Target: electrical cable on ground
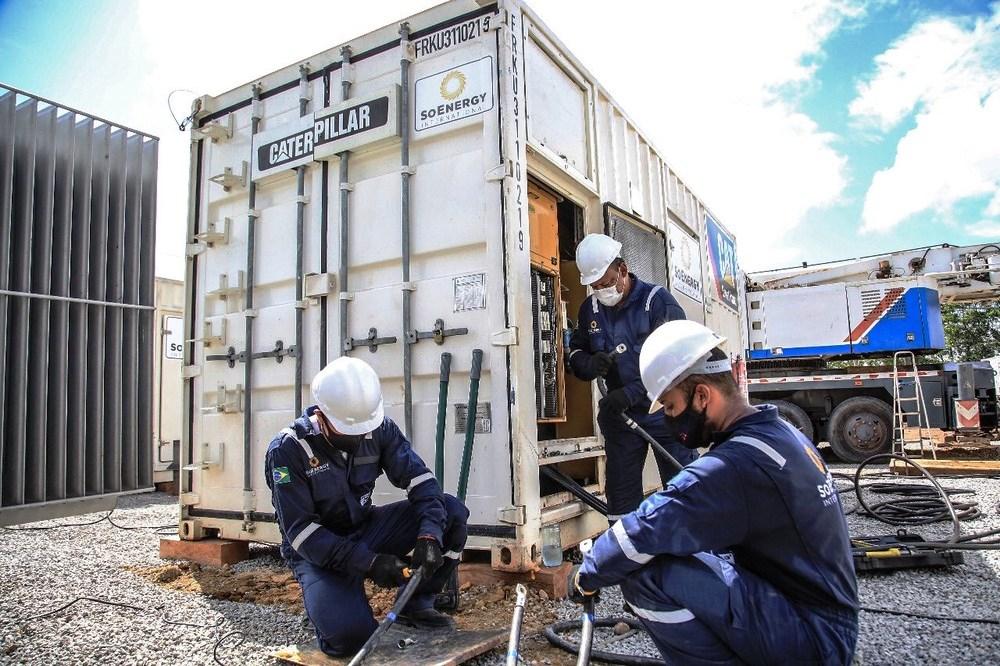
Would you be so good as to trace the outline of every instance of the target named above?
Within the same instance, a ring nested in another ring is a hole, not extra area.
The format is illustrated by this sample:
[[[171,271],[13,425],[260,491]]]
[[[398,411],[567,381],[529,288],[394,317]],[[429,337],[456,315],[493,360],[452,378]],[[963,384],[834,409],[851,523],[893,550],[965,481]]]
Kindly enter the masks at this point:
[[[554,646],[574,654],[579,653],[579,645],[564,638],[559,634],[563,632],[581,629],[581,620],[567,620],[547,626],[544,631],[545,638]],[[661,658],[655,658],[622,654],[591,649],[591,660],[627,666],[662,666],[663,662]],[[633,617],[626,616],[601,618],[594,620],[594,627],[613,627],[619,623],[624,623],[634,630],[646,631],[641,622]]]
[[[213,658],[215,662],[221,666],[228,666],[220,658],[218,654],[219,648],[228,640],[232,638],[238,638],[238,640],[230,646],[230,649],[236,649],[245,642],[246,636],[241,630],[235,630],[224,635],[217,641],[213,649]]]
[[[864,612],[878,613],[896,615],[923,619],[962,622],[993,624],[1000,625],[1000,618],[984,618],[962,617],[923,613],[893,609],[864,606],[860,606],[860,610]]]
[[[102,522],[106,521],[116,528],[124,531],[148,529],[157,530],[158,535],[161,531],[172,529],[176,531],[177,524],[159,525],[139,525],[133,526],[121,525],[115,522],[112,518],[113,513],[119,509],[118,504],[118,500],[116,498],[115,506],[108,512],[97,519],[92,521],[79,523],[62,523],[54,525],[19,527],[12,527],[2,526],[0,529],[13,532],[24,531],[45,531],[57,529],[90,526],[96,525]]]
[[[92,597],[81,596],[51,611],[24,619],[21,623],[28,623],[53,616],[82,601],[87,601],[114,607],[124,608],[150,614],[158,615],[159,619],[168,625],[195,628],[203,628],[208,629],[220,627],[225,622],[225,618],[220,616],[215,624],[192,623],[170,620],[163,616],[159,616],[155,609],[144,608],[130,604]]]

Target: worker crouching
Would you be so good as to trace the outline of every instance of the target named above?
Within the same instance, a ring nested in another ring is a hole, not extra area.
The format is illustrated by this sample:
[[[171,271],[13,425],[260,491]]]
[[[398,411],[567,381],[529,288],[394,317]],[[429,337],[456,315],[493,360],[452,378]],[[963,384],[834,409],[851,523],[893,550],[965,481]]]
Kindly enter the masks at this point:
[[[696,322],[676,321],[664,324],[648,337],[640,357],[641,379],[652,403],[650,413],[662,410],[665,424],[686,447],[711,447],[670,481],[666,489],[651,496],[599,538],[571,580],[577,600],[610,585],[620,585],[625,599],[644,624],[667,663],[851,663],[858,632],[857,587],[845,519],[829,473],[811,441],[778,417],[774,406],[748,406],[733,380],[727,354],[717,346],[726,340]]]
[[[433,609],[433,600],[457,566],[467,538],[468,510],[459,500],[443,493],[440,485],[393,421],[384,416],[380,381],[374,370],[361,360],[342,356],[328,365],[313,379],[312,392],[317,403],[274,438],[267,450],[265,472],[282,536],[281,553],[302,587],[305,610],[316,631],[319,647],[330,656],[345,656],[358,650],[377,627],[362,584],[366,577],[382,587],[399,588],[405,584],[409,567],[424,569],[424,579],[398,620],[422,628],[451,627],[451,618]],[[384,472],[393,485],[407,491],[407,499],[383,506],[372,506],[372,496],[377,480]],[[413,550],[409,566],[401,559]]]

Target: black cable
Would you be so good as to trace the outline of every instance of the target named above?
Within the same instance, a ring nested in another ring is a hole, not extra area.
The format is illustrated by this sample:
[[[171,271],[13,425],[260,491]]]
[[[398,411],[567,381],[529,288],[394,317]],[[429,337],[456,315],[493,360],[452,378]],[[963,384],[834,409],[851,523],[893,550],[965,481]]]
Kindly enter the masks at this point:
[[[627,666],[662,666],[662,659],[649,657],[628,655],[598,650],[592,650],[590,654],[591,660]],[[569,620],[552,624],[545,628],[544,634],[549,643],[572,654],[577,654],[580,646],[558,635],[562,632],[581,629],[581,620]],[[626,616],[620,617],[610,617],[594,620],[594,627],[613,627],[619,623],[624,623],[633,629],[640,631],[646,631],[640,620]]]
[[[1000,624],[1000,619],[994,618],[977,618],[930,614],[898,610],[894,609],[860,606],[860,611],[896,615],[924,619],[963,622],[994,624]]]
[[[245,642],[246,638],[245,634],[241,631],[235,630],[224,635],[217,641],[213,649],[213,658],[215,662],[221,666],[226,666],[226,664],[219,658],[218,653],[219,648],[229,639],[235,637],[240,639],[230,646],[232,649],[236,649]]]
[[[128,526],[115,523],[112,517],[113,513],[119,509],[117,498],[114,507],[108,513],[93,521],[80,523],[61,523],[56,525],[25,527],[14,527],[0,526],[0,529],[13,532],[22,531],[46,531],[56,529],[89,526],[93,526],[105,521],[109,522],[115,528],[126,531],[132,530],[149,529],[161,531],[161,530],[172,529],[176,530],[178,524],[160,525],[148,525]]]
[[[124,608],[151,614],[157,614],[155,610],[141,607],[130,604],[92,597],[87,597],[78,597],[60,607],[42,614],[30,617],[21,622],[28,623],[55,615],[69,608],[80,601],[88,601],[115,607]],[[208,629],[220,627],[225,621],[225,616],[220,616],[215,624],[191,623],[170,620],[163,616],[159,616],[160,620],[169,625],[196,628],[204,628]]]

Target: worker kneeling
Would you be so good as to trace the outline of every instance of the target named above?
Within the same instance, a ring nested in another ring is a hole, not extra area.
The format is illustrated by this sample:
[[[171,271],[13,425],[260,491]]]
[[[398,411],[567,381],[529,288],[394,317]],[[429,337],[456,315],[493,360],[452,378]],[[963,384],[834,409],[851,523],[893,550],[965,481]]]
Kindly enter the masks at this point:
[[[779,418],[774,406],[750,407],[742,397],[733,378],[727,354],[717,347],[726,340],[693,321],[673,321],[662,325],[645,341],[640,358],[641,377],[652,404],[651,413],[662,409],[665,423],[687,447],[709,447],[709,451],[680,471],[664,490],[651,496],[599,538],[572,580],[576,601],[604,587],[619,584],[628,604],[642,621],[667,663],[851,663],[858,630],[857,587],[845,519],[830,475],[816,449],[800,432]]]
[[[457,499],[444,493],[434,477],[392,420],[384,417],[380,379],[369,365],[359,359],[340,357],[317,374],[311,385],[317,403],[273,439],[267,451],[265,471],[282,536],[281,552],[302,588],[306,613],[315,627],[320,649],[332,656],[345,656],[358,650],[377,627],[362,582],[368,577],[381,587],[401,587],[407,582],[407,564],[401,559],[412,550],[411,567],[424,569],[424,579],[398,620],[422,628],[451,627],[451,618],[433,609],[433,600],[456,567],[467,538],[468,509]],[[377,507],[371,501],[376,481],[384,471],[392,484],[407,491],[407,500]]]

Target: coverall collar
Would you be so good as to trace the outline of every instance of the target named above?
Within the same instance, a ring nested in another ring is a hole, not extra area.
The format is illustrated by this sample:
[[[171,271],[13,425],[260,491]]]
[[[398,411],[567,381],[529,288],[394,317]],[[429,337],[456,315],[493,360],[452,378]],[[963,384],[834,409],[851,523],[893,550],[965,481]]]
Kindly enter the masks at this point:
[[[747,426],[768,424],[778,419],[778,411],[773,405],[765,404],[755,406],[756,412],[747,415],[733,423],[728,430],[714,433],[712,437],[712,445],[710,449],[727,441],[737,434],[738,431]]]

